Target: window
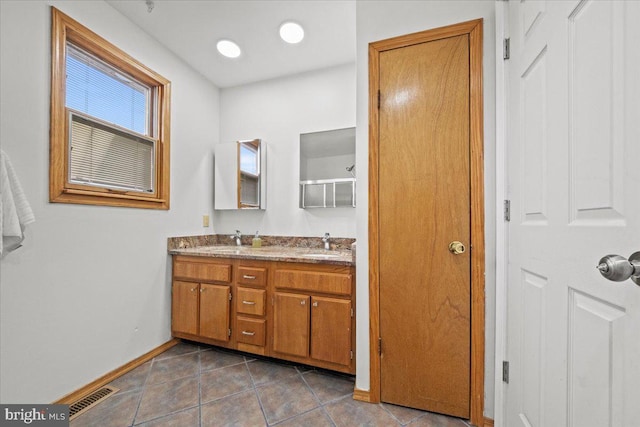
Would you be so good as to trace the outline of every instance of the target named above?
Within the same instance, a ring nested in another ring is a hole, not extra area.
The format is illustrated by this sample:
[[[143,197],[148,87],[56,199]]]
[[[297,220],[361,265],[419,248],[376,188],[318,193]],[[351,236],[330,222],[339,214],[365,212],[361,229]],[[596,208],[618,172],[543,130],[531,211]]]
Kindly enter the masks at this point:
[[[169,209],[169,128],[170,82],[58,10],[52,7],[52,67],[50,165],[50,200],[54,202]]]

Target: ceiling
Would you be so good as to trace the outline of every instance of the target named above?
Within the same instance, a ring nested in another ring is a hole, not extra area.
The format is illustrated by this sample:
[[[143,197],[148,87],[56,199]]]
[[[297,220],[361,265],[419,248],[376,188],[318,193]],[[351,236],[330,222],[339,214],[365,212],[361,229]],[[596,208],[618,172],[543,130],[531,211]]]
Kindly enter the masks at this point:
[[[356,49],[355,12],[355,0],[344,1],[338,0],[315,1],[311,0],[260,0],[230,1],[208,0],[153,0],[153,10],[149,12],[144,0],[107,0],[108,3],[165,46],[220,88],[224,88],[354,62]],[[305,37],[301,43],[293,45],[282,42],[278,33],[280,25],[287,20],[295,21],[305,28]],[[216,42],[221,39],[234,40],[242,49],[241,57],[233,59],[225,58],[216,51]]]

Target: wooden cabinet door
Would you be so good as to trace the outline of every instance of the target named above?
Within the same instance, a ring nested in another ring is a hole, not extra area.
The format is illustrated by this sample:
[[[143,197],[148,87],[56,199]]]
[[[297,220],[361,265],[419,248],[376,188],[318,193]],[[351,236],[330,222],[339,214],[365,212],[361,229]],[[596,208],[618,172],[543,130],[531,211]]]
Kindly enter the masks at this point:
[[[310,318],[309,309],[309,302],[310,298],[308,295],[283,293],[276,292],[274,295],[274,316],[273,339],[273,350],[277,352],[302,357],[307,357],[309,353],[309,322]]]
[[[200,317],[199,321],[200,327],[200,336],[222,341],[229,341],[230,311],[230,286],[206,284],[201,284],[200,293]]]
[[[177,332],[186,333],[194,335],[198,333],[198,293],[199,287],[198,283],[190,282],[174,281],[172,289],[172,331]]]
[[[352,334],[351,327],[351,300],[322,297],[311,297],[311,341],[310,354],[311,358],[315,359],[348,366],[351,361],[351,338]]]

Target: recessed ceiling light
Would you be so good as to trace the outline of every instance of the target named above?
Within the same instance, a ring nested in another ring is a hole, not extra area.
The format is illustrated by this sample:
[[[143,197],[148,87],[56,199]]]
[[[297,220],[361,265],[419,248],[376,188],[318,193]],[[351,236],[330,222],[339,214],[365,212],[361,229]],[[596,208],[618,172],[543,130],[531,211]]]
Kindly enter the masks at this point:
[[[292,44],[299,43],[304,37],[304,29],[298,24],[294,22],[286,22],[281,25],[279,30],[281,38],[286,42]]]
[[[216,46],[219,53],[226,57],[232,58],[236,58],[241,55],[241,50],[239,46],[235,42],[228,40],[219,40]]]

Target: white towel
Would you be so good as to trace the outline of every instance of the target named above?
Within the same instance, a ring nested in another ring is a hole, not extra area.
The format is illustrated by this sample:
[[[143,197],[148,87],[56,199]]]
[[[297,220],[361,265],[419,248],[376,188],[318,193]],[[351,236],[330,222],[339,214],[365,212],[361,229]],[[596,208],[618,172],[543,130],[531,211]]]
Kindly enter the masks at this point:
[[[20,247],[24,237],[24,230],[26,225],[35,221],[35,218],[8,157],[4,151],[0,150],[0,259],[8,253]]]

